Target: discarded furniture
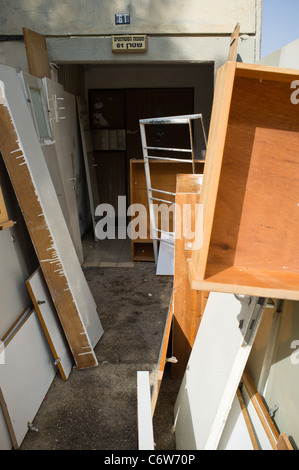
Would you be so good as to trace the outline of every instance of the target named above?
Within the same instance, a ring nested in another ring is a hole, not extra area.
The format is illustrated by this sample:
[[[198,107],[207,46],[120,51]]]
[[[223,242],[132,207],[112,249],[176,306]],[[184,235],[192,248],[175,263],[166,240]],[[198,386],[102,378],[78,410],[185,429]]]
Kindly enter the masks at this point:
[[[299,212],[298,190],[299,182],[298,166],[299,158],[299,120],[298,107],[291,102],[291,83],[298,78],[298,71],[232,62],[228,62],[218,70],[201,195],[203,207],[203,242],[200,248],[195,247],[189,265],[189,274],[192,288],[212,291],[299,300],[299,252],[298,248]]]
[[[163,234],[173,238],[172,230],[166,230],[158,226],[158,222],[154,210],[154,206],[157,202],[171,205],[175,204],[171,198],[175,195],[175,191],[168,191],[163,185],[159,186],[154,184],[152,180],[150,162],[153,161],[182,163],[189,166],[189,173],[196,174],[196,162],[200,162],[201,158],[195,155],[195,146],[192,127],[197,119],[200,123],[204,142],[204,150],[206,147],[206,136],[204,127],[202,114],[193,114],[191,115],[175,116],[156,118],[143,119],[139,120],[146,181],[148,196],[148,200],[150,219],[150,227],[153,244],[155,261],[157,264],[158,258],[158,242],[161,241]],[[187,126],[189,133],[189,148],[179,148],[158,146],[147,137],[147,128],[153,126],[168,126],[166,125],[183,126]]]
[[[14,225],[13,221],[9,219],[2,191],[1,186],[0,187],[0,230],[3,230],[10,227]]]

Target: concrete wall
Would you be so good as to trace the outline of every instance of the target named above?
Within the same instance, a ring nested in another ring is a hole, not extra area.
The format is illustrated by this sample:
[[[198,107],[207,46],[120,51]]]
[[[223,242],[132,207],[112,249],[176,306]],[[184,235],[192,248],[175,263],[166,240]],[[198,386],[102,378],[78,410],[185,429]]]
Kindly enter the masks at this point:
[[[22,34],[22,27],[30,28],[48,36],[83,35],[95,35],[131,33],[136,33],[141,31],[145,34],[230,34],[238,21],[242,26],[242,32],[249,34],[256,34],[256,0],[231,0],[227,1],[219,0],[187,0],[142,0],[138,1],[118,0],[66,0],[62,2],[58,0],[51,0],[51,2],[44,0],[3,0],[1,4],[1,15],[0,22],[1,34],[14,35]],[[131,16],[130,25],[115,25],[115,14],[123,14],[128,12]]]
[[[46,36],[50,61],[57,63],[124,63],[196,62],[214,61],[216,69],[226,61],[227,57],[231,34],[236,24],[240,22],[242,39],[239,43],[238,52],[242,61],[251,63],[259,59],[260,51],[262,0],[213,0],[191,0],[187,2],[180,0],[155,0],[129,1],[121,0],[109,1],[87,0],[83,2],[79,0],[68,0],[64,2],[39,0],[13,0],[2,2],[0,22],[1,34],[7,37],[8,41],[0,42],[0,62],[27,71],[25,50],[22,38],[22,28],[27,27]],[[139,33],[148,35],[148,51],[141,54],[116,54],[112,52],[111,35],[124,33],[129,34]],[[115,25],[115,14],[130,13],[130,24]]]

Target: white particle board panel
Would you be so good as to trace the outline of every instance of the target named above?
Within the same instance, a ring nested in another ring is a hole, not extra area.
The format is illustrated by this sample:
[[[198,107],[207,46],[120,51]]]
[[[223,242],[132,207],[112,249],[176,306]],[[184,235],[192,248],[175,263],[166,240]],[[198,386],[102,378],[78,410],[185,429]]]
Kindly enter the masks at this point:
[[[0,316],[0,338],[8,330],[10,326],[17,318],[27,305],[30,305],[30,299],[26,289],[24,277],[18,257],[16,244],[13,242],[11,228],[0,232],[0,257],[1,261],[0,278],[1,315]]]
[[[76,364],[78,369],[96,366],[98,363],[93,349],[103,334],[103,329],[97,311],[97,307],[81,267],[56,195],[55,191],[25,99],[16,71],[10,67],[0,66],[0,120],[3,131],[0,136],[0,149],[20,205],[47,284],[65,333]]]
[[[62,85],[45,77],[42,81],[47,95],[52,136],[55,141],[55,146],[64,189],[69,216],[71,231],[81,265],[83,261],[83,252],[80,227],[78,202],[79,200],[78,193],[82,177],[79,172],[80,165],[79,144],[77,129],[77,122],[76,99],[74,96],[64,90]]]
[[[28,430],[28,424],[32,422],[55,376],[57,369],[54,363],[52,355],[36,313],[33,309],[29,314],[24,314],[23,319],[15,329],[13,334],[4,342],[5,346],[4,352],[5,356],[4,364],[1,364],[0,385],[11,421],[18,446],[20,446]]]
[[[175,253],[174,244],[174,239],[170,235],[169,238],[166,234],[162,234],[159,249],[156,273],[158,275],[174,275],[174,251]],[[168,241],[164,241],[163,238],[168,238]]]
[[[149,371],[137,371],[137,406],[138,428],[138,450],[154,450],[153,427],[152,420],[151,397],[150,390]]]
[[[72,356],[63,331],[54,305],[40,268],[39,267],[26,282],[27,287],[32,301],[40,321],[54,358],[60,373],[63,380],[67,380],[74,364]]]
[[[256,297],[238,297],[232,294],[210,292],[205,310],[186,369],[174,409],[175,417],[175,423],[176,445],[178,450],[216,450],[218,444],[251,349],[254,338],[263,310],[263,306]]]
[[[82,146],[88,191],[89,199],[90,212],[93,228],[94,233],[95,241],[98,241],[95,235],[95,231],[96,223],[95,214],[96,208],[99,203],[99,198],[97,182],[96,169],[96,163],[94,157],[93,147],[92,142],[86,103],[82,102],[82,98],[77,97],[77,105],[79,122]]]
[[[221,437],[217,450],[254,450],[254,449],[248,430],[246,423],[237,395],[235,395],[230,412]]]

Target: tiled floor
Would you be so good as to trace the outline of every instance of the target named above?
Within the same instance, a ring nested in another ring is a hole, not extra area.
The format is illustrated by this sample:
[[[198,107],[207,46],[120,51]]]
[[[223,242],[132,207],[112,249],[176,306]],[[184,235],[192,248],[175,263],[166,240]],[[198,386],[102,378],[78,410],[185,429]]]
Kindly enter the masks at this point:
[[[82,241],[83,245],[84,260],[83,267],[133,267],[133,264],[131,254],[131,240],[129,239],[124,240],[120,239],[111,240],[107,239],[103,240],[95,241],[91,233],[86,233],[83,237]]]

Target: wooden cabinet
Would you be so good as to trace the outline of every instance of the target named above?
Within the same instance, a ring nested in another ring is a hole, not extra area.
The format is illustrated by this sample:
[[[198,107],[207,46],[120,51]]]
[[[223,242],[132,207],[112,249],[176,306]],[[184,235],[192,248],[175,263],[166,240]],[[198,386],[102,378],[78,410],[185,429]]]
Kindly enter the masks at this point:
[[[130,164],[130,178],[131,204],[141,204],[145,206],[147,213],[147,234],[145,238],[138,238],[132,241],[132,261],[154,261],[153,243],[150,234],[150,225],[148,199],[147,190],[143,160],[131,159]],[[150,161],[150,167],[152,187],[175,193],[176,191],[177,174],[189,174],[192,172],[191,163],[177,162]],[[196,173],[203,174],[204,162],[196,162]],[[169,227],[170,231],[174,231],[173,222],[173,212],[169,211]],[[173,202],[175,202],[174,197],[172,197]],[[169,200],[171,200],[171,196],[169,196]]]
[[[279,68],[228,62],[218,72],[207,151],[201,198],[203,206],[203,243],[200,249],[193,251],[190,267],[193,288],[198,289],[279,298],[299,299],[299,252],[298,243],[299,221],[299,199],[298,195],[299,181],[299,118],[298,107],[291,102],[291,83],[298,78],[298,72]]]

